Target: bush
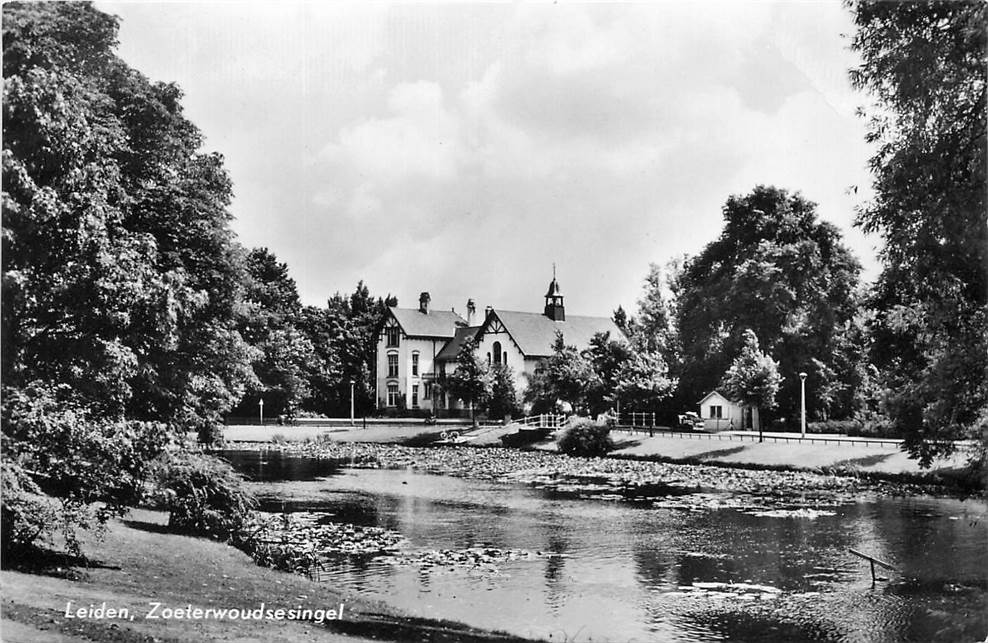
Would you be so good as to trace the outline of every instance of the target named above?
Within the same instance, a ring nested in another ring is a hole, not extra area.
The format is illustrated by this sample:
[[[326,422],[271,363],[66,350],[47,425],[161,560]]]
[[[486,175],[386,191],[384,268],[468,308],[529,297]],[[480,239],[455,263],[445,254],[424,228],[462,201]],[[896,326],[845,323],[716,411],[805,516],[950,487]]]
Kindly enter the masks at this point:
[[[593,457],[602,457],[615,448],[614,444],[609,435],[610,429],[606,424],[597,424],[588,420],[580,420],[566,430],[558,442],[559,451],[572,456]]]
[[[60,522],[58,514],[51,499],[41,493],[40,489],[28,473],[18,464],[5,457],[0,464],[2,475],[0,479],[0,497],[2,497],[2,509],[0,509],[0,524],[2,524],[2,544],[0,544],[0,556],[6,564],[17,561],[23,552],[40,540],[49,540]]]
[[[145,491],[145,482],[152,470],[152,463],[163,451],[171,436],[164,424],[108,419],[95,416],[76,401],[69,388],[32,383],[25,388],[4,388],[2,413],[3,447],[2,543],[4,548],[29,546],[38,541],[49,541],[52,534],[58,530],[64,535],[68,549],[75,554],[80,553],[75,530],[101,527],[111,516],[123,514],[127,507],[140,501]]]
[[[225,430],[224,426],[218,423],[208,422],[203,422],[199,427],[197,431],[197,438],[199,443],[206,447],[213,447],[220,444],[224,441]]]
[[[254,497],[245,487],[243,477],[226,462],[216,457],[189,450],[179,450],[166,454],[160,461],[156,475],[157,491],[160,501],[169,511],[169,528],[184,534],[209,537],[220,540],[229,540],[243,527],[257,503]]]
[[[856,419],[832,420],[812,422],[807,422],[807,433],[814,434],[822,433],[843,434],[854,437],[894,438],[901,437],[887,421],[878,420],[864,421]],[[798,421],[795,426],[799,427]]]

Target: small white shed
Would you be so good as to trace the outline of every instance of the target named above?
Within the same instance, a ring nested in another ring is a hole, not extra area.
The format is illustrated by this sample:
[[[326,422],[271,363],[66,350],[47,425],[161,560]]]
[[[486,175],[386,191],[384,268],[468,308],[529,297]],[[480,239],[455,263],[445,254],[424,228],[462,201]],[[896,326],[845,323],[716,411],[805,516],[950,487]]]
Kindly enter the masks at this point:
[[[743,406],[740,402],[730,400],[716,389],[700,400],[700,416],[704,421],[704,430],[732,430],[757,429],[760,425],[759,408]]]

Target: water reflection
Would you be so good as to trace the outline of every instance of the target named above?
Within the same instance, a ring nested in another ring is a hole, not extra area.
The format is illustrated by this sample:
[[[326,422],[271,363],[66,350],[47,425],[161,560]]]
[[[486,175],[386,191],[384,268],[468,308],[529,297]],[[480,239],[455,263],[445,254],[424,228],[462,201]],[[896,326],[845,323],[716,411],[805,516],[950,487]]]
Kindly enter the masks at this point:
[[[338,474],[341,466],[332,461],[291,456],[278,451],[249,451],[227,450],[219,452],[220,457],[226,460],[251,481],[265,482],[276,481],[309,481]]]
[[[561,493],[527,487],[422,474],[413,471],[342,470],[325,479],[262,485],[266,504],[330,512],[333,520],[397,529],[419,548],[456,549],[482,544],[505,549],[521,548],[553,555],[532,560],[504,562],[496,575],[472,570],[391,566],[377,561],[340,561],[329,582],[354,592],[385,600],[421,616],[455,619],[481,627],[552,640],[669,641],[748,640],[933,641],[981,640],[988,631],[988,509],[983,502],[924,498],[834,499],[827,514],[814,519],[756,516],[732,509],[692,512],[622,501],[580,500]],[[898,571],[873,587],[867,563],[847,553],[852,547],[890,561]],[[693,583],[745,583],[781,589],[780,594],[697,591]]]

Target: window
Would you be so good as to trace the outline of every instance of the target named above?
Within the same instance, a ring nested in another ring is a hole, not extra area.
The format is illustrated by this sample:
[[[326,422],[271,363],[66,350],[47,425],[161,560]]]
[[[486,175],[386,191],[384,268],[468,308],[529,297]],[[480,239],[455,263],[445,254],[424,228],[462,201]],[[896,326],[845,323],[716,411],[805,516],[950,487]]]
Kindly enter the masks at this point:
[[[429,381],[424,384],[424,388],[423,397],[427,400],[431,400],[433,396],[433,392],[432,385]]]
[[[411,373],[414,377],[419,375],[419,353],[415,352],[416,353],[412,353],[412,360]]]
[[[393,407],[397,406],[399,395],[399,389],[397,383],[389,383],[387,386],[387,404],[389,407]]]
[[[387,355],[388,365],[388,377],[398,377],[398,353],[390,353]]]
[[[386,347],[395,347],[399,346],[400,330],[398,326],[394,325],[385,328],[386,338]]]
[[[722,418],[723,407],[719,405],[716,406],[712,405],[709,408],[709,417],[718,419]]]
[[[419,404],[419,385],[415,384],[416,385],[412,385],[412,393],[411,404],[413,408],[418,408]]]
[[[502,347],[500,342],[493,342],[493,364],[502,364]]]

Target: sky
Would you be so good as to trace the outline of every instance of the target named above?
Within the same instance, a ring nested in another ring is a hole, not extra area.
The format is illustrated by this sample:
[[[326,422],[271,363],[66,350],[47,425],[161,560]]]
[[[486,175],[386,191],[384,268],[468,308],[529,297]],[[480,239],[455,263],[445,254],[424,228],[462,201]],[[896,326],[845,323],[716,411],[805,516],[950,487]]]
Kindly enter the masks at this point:
[[[234,227],[245,247],[266,247],[289,266],[304,304],[321,305],[336,291],[348,293],[363,279],[374,296],[397,295],[401,307],[416,307],[420,291],[430,291],[433,308],[464,310],[467,299],[505,310],[539,311],[555,264],[569,314],[608,315],[620,305],[633,312],[650,264],[696,254],[721,233],[723,205],[731,194],[744,194],[760,183],[796,191],[817,204],[820,218],[838,225],[870,280],[877,274],[876,241],[852,226],[856,209],[870,195],[864,120],[854,112],[866,99],[851,88],[846,71],[858,62],[848,46],[852,18],[837,0],[818,2],[728,2],[431,4],[246,2],[201,3],[96,2],[98,8],[121,18],[119,55],[153,81],[175,82],[183,89],[185,114],[204,132],[204,150],[222,152],[234,184]]]

